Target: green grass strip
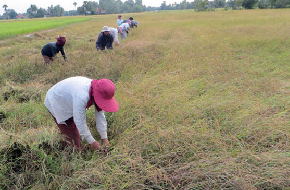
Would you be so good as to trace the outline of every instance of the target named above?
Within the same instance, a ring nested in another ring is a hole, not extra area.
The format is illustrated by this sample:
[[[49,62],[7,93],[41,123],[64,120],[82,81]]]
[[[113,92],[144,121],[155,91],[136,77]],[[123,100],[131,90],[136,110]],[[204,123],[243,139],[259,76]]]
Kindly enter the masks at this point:
[[[47,18],[33,19],[13,20],[1,21],[0,24],[0,40],[3,39],[10,37],[28,33],[33,32],[54,28],[61,26],[69,25],[69,24],[87,21],[87,20],[91,20],[93,18],[83,17],[59,17],[55,18]]]

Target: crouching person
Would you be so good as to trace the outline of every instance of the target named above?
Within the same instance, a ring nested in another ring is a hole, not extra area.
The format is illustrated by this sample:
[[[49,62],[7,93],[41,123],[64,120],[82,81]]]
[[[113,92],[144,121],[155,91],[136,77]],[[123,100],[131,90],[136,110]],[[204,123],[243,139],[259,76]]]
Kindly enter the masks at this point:
[[[139,22],[135,20],[134,19],[131,23],[131,26],[130,27],[134,29],[134,27],[136,27],[136,29],[139,24]]]
[[[67,61],[67,58],[65,54],[63,46],[65,45],[66,41],[66,37],[60,36],[59,35],[56,42],[51,42],[44,45],[41,51],[41,53],[45,62],[46,65],[51,64],[52,62],[55,58],[57,54],[57,53],[61,52],[62,55],[65,61]]]
[[[52,88],[48,90],[44,103],[46,107],[51,114],[54,120],[63,136],[63,141],[62,143],[63,147],[71,146],[80,151],[81,150],[80,139],[87,141],[93,150],[101,150],[106,151],[101,147],[109,147],[109,143],[107,135],[107,123],[104,111],[109,112],[116,112],[118,109],[118,104],[114,98],[115,86],[113,82],[108,79],[94,80],[84,77],[79,76],[68,78],[57,83]],[[94,139],[86,123],[86,110],[94,104],[95,110],[96,127],[102,140],[102,145]]]
[[[102,31],[101,32],[98,36],[98,38],[96,42],[96,48],[98,51],[101,50],[105,50],[105,48],[109,49],[113,49],[113,44],[112,46],[114,39],[114,38],[112,34],[111,35],[110,30],[108,26],[104,26]]]

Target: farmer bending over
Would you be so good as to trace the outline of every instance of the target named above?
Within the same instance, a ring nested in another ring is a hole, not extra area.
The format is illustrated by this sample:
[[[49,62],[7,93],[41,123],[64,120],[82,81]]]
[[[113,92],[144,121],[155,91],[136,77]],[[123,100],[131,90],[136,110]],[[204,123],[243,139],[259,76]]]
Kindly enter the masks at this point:
[[[93,150],[102,150],[101,146],[98,141],[95,140],[88,127],[86,121],[86,110],[92,105],[94,105],[95,109],[96,126],[99,134],[103,142],[102,143],[106,148],[104,150],[110,145],[107,136],[107,123],[104,111],[109,112],[116,112],[118,109],[118,104],[114,98],[115,86],[113,82],[108,79],[94,80],[84,77],[78,76],[74,77],[68,78],[59,82],[50,89],[48,91],[44,103],[46,107],[53,117],[54,120],[63,135],[64,140],[62,143],[63,147],[70,146],[74,146],[77,150],[81,150],[80,142],[80,138],[87,141]]]
[[[119,26],[116,30],[116,28],[109,27],[110,32],[113,36],[116,47],[118,44],[119,46],[118,33],[122,32],[122,30]]]
[[[123,21],[123,23],[128,23],[130,26],[133,19],[133,17],[130,17],[130,18]]]
[[[135,29],[133,28],[136,27],[136,29],[139,24],[139,22],[135,20],[132,20],[130,27],[131,28]]]
[[[127,34],[129,34],[129,24],[127,23],[123,23],[119,26],[121,27],[117,27],[122,29],[122,32],[120,32],[121,39],[125,39],[124,38],[126,39],[127,38]]]
[[[98,36],[98,38],[96,42],[96,47],[98,51],[101,50],[105,50],[105,46],[108,49],[113,49],[112,43],[113,43],[114,39],[113,35],[110,32],[110,30],[108,26],[104,26],[102,31]]]
[[[65,45],[66,41],[66,37],[59,36],[56,42],[51,42],[44,45],[41,51],[41,53],[44,59],[46,65],[51,64],[51,63],[54,59],[55,58],[57,53],[60,51],[62,55],[63,56],[65,61],[67,61],[67,58],[64,51],[63,46]]]

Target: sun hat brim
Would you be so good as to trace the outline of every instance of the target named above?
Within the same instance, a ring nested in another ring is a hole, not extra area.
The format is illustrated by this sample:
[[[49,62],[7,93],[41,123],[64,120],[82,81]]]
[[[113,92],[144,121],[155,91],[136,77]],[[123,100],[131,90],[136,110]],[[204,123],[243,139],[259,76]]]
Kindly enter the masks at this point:
[[[118,111],[118,104],[114,97],[110,99],[104,99],[102,95],[98,92],[95,91],[94,94],[94,99],[97,105],[103,110],[107,112],[114,112]]]
[[[93,97],[95,102],[99,108],[107,112],[114,112],[118,111],[118,104],[114,97],[115,91],[115,86],[113,82],[108,79],[102,79],[100,80],[93,80],[94,83],[92,83],[93,87]]]

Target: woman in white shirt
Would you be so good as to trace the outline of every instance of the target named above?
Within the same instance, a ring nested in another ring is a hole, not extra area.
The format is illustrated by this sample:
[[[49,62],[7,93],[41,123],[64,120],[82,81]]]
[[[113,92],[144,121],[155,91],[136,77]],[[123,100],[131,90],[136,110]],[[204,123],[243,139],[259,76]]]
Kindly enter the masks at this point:
[[[115,44],[116,46],[119,45],[118,34],[119,30],[118,32],[118,29],[110,27],[109,26],[110,33],[113,35]]]
[[[93,150],[101,150],[101,145],[93,137],[86,123],[86,111],[90,106],[94,104],[95,110],[96,126],[103,142],[103,146],[109,147],[109,143],[107,135],[107,123],[104,112],[116,112],[118,109],[118,102],[114,99],[115,87],[114,83],[108,79],[95,80],[84,77],[78,76],[68,78],[59,82],[50,89],[48,91],[44,103],[46,107],[52,115],[62,134],[64,139],[63,146],[73,146],[79,150],[81,150],[80,139],[85,140],[90,144]]]

